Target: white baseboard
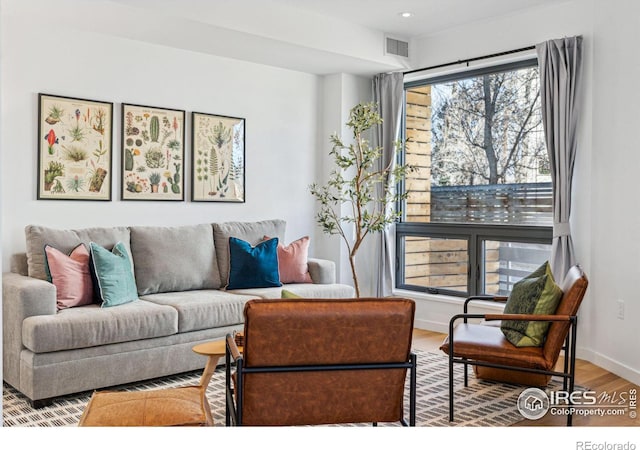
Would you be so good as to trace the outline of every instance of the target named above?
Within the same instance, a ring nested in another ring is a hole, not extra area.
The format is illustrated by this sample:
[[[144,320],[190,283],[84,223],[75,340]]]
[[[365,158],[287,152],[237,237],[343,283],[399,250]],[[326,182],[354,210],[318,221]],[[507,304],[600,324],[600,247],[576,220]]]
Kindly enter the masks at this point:
[[[423,319],[415,318],[414,323],[414,327],[419,329],[443,333],[448,333],[448,324],[444,324],[437,322]]]
[[[615,360],[601,353],[593,351],[594,350],[583,348],[577,348],[577,358],[586,360],[618,376],[627,380],[636,385],[640,385],[640,371],[634,369],[625,364]]]

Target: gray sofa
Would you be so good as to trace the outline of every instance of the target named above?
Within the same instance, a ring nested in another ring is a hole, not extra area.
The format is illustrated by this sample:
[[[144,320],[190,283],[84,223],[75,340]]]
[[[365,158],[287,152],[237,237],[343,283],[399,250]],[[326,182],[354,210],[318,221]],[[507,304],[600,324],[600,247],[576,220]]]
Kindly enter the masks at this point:
[[[196,354],[190,349],[196,344],[223,337],[228,333],[242,328],[244,303],[253,298],[280,298],[283,287],[305,298],[335,298],[354,297],[353,287],[335,283],[335,267],[334,262],[310,258],[307,263],[313,283],[289,284],[279,288],[260,288],[229,291],[224,289],[229,271],[229,236],[237,237],[255,245],[265,236],[278,237],[285,245],[285,222],[280,219],[254,222],[231,222],[170,227],[140,226],[60,230],[37,226],[26,226],[26,254],[13,256],[10,273],[3,273],[3,380],[19,390],[37,407],[49,403],[54,397],[174,374],[203,368],[206,362],[203,356]],[[131,254],[139,299],[126,304],[105,308],[95,304],[57,310],[55,286],[46,279],[44,249],[45,243],[67,253],[80,243],[94,242],[109,249],[119,242],[123,242]]]

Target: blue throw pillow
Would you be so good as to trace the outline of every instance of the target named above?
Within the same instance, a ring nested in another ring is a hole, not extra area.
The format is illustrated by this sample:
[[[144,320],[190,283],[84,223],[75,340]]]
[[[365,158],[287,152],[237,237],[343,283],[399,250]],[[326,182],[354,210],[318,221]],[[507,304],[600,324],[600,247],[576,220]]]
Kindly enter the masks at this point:
[[[124,304],[138,299],[137,288],[130,258],[124,244],[120,241],[114,246],[112,252],[95,243],[90,242],[91,264],[96,284],[96,291],[102,303],[102,307],[109,307]]]
[[[230,269],[227,289],[259,288],[270,287],[278,287],[282,286],[279,275],[277,251],[278,243],[278,238],[274,238],[261,242],[253,248],[248,242],[230,236],[229,241]]]

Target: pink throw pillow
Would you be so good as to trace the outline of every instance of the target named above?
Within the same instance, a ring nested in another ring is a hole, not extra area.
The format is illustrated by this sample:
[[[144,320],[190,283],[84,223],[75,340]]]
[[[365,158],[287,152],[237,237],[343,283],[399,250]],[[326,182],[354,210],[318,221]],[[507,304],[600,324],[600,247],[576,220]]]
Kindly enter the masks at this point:
[[[57,310],[89,304],[93,303],[93,285],[90,273],[89,262],[90,256],[89,252],[84,244],[80,244],[72,250],[69,256],[51,246],[45,244],[45,256],[52,282],[56,286]]]
[[[277,252],[278,258],[278,267],[280,275],[280,282],[284,284],[287,283],[311,283],[313,282],[308,271],[308,251],[310,240],[307,235],[285,246],[281,243],[278,244]],[[270,239],[265,235],[263,239]]]

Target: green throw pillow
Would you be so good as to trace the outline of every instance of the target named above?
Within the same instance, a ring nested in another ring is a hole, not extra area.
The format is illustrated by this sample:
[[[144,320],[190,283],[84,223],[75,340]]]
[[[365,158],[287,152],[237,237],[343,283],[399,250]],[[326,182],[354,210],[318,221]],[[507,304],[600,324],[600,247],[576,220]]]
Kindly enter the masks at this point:
[[[96,291],[102,303],[102,307],[109,307],[124,304],[138,299],[137,288],[130,259],[124,244],[119,241],[110,251],[91,241],[90,246],[92,268],[95,278],[97,290]]]
[[[281,293],[281,298],[284,299],[291,299],[302,298],[302,297],[290,291],[283,289]]]
[[[504,309],[504,314],[554,314],[556,310],[563,293],[561,289],[555,282],[548,263],[546,263],[530,275],[515,283]],[[550,324],[549,322],[535,321],[524,321],[502,320],[501,329],[507,340],[517,347],[542,346]],[[544,273],[536,278],[531,275]]]
[[[548,273],[551,273],[550,265],[549,265],[548,261],[546,261],[539,267],[537,269],[527,276],[525,278],[529,279],[530,278],[537,278]]]

